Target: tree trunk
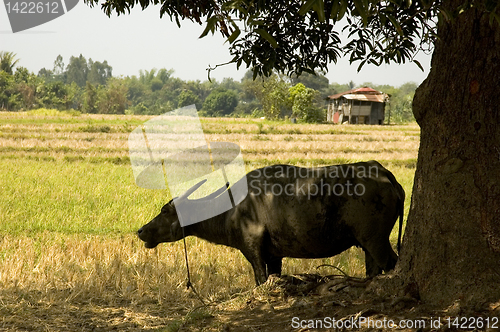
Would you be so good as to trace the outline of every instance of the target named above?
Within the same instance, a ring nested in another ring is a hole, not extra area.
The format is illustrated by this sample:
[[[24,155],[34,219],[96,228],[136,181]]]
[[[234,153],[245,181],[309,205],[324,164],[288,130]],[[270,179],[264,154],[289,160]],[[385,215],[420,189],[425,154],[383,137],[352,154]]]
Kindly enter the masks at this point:
[[[419,297],[427,303],[444,306],[455,303],[476,309],[483,308],[487,303],[500,301],[500,62],[500,28],[497,22],[489,24],[489,13],[473,8],[458,16],[451,22],[440,22],[432,62],[432,68],[428,77],[416,91],[413,106],[414,115],[421,128],[421,139],[411,205],[402,247],[401,257],[395,272],[405,280],[406,290]],[[464,1],[443,2],[452,9]]]

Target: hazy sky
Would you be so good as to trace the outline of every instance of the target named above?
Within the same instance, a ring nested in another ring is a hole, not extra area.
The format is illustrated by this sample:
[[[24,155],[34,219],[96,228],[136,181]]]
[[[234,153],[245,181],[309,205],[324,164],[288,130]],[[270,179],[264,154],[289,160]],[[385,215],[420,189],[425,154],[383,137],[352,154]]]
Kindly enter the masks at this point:
[[[181,29],[167,17],[159,19],[159,7],[153,6],[142,12],[139,8],[134,9],[130,15],[107,17],[98,7],[90,8],[81,1],[76,7],[62,16],[40,26],[14,34],[11,29],[5,7],[0,5],[0,51],[14,52],[20,60],[17,66],[23,66],[36,73],[42,68],[52,69],[57,55],[62,54],[66,66],[70,57],[82,54],[86,58],[92,58],[93,62],[107,60],[113,69],[113,76],[122,76],[138,75],[140,69],[145,70],[165,68],[174,70],[174,76],[186,80],[198,80],[205,81],[207,77],[207,67],[226,62],[230,59],[228,48],[220,35],[208,36],[202,39],[197,39],[203,30],[203,26],[183,21]],[[430,55],[421,54],[418,59],[425,69],[424,73],[413,63],[377,67],[366,65],[360,73],[356,73],[357,65],[350,65],[347,59],[342,59],[336,64],[330,64],[327,76],[331,83],[346,83],[352,80],[357,84],[368,82],[397,86],[410,81],[421,83],[428,74],[430,65]],[[236,69],[236,65],[227,65],[212,72],[211,77],[220,80],[228,76],[240,81],[247,68]]]

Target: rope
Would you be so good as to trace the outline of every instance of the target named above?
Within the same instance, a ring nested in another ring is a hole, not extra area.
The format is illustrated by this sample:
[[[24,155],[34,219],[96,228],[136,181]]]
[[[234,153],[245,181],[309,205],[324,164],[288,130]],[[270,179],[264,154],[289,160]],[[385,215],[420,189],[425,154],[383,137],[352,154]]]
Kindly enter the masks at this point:
[[[194,286],[191,282],[189,266],[187,251],[187,247],[185,237],[184,227],[181,227],[182,229],[183,240],[184,246],[185,259],[186,263],[187,275],[187,280],[186,285],[187,289],[191,289],[196,296],[205,307],[206,305],[206,304],[203,299],[196,290]]]

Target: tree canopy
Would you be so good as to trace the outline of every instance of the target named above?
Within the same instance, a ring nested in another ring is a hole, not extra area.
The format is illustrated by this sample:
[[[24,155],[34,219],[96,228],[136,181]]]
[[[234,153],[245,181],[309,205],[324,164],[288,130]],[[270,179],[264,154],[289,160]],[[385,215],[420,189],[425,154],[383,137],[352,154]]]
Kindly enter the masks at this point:
[[[441,1],[423,0],[416,1],[406,0],[381,1],[375,0],[287,0],[275,1],[245,0],[205,0],[183,1],[149,0],[107,0],[101,3],[101,8],[108,16],[114,13],[125,14],[138,4],[143,9],[151,5],[160,5],[160,17],[167,15],[181,27],[181,20],[190,20],[206,27],[201,37],[211,33],[220,32],[230,44],[231,61],[239,67],[243,64],[252,68],[254,77],[258,75],[270,76],[274,70],[289,76],[298,75],[304,72],[313,73],[318,70],[327,70],[328,63],[335,62],[342,56],[349,56],[351,62],[359,61],[359,70],[366,62],[378,65],[391,62],[402,63],[412,61],[422,68],[414,56],[421,50],[430,50],[436,38],[436,29],[438,21],[453,20],[456,16],[473,7],[479,7],[490,14],[490,19],[500,21],[498,1],[464,1],[452,10],[444,9]],[[343,43],[339,35],[340,30],[348,32],[348,41]],[[84,0],[92,6],[98,4],[99,0]]]
[[[19,60],[20,59],[15,59],[16,55],[12,52],[6,52],[2,51],[1,53],[0,51],[0,70],[4,71],[8,74],[13,74],[13,69]]]

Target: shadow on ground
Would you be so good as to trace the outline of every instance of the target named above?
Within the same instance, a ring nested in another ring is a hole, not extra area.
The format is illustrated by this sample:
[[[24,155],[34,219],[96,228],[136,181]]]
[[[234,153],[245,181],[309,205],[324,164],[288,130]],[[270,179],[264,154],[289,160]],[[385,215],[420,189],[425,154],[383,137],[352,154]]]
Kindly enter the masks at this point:
[[[324,277],[309,274],[270,278],[264,285],[237,295],[228,301],[203,305],[191,294],[192,303],[178,302],[173,299],[147,299],[138,302],[116,301],[112,303],[95,300],[90,297],[83,301],[73,300],[55,301],[56,294],[44,293],[37,291],[23,292],[18,289],[4,289],[0,294],[0,331],[317,331],[333,331],[337,327],[345,327],[337,330],[368,331],[427,331],[460,330],[458,326],[449,328],[444,324],[447,317],[467,316],[498,317],[500,313],[500,304],[493,305],[481,312],[463,312],[457,304],[444,310],[437,310],[424,306],[415,298],[408,295],[400,297],[384,296],[376,286],[384,276],[378,277],[377,281],[343,276],[332,276]],[[481,329],[461,329],[462,331],[489,330],[485,327]],[[410,327],[402,325],[403,319],[407,324],[414,324]]]

